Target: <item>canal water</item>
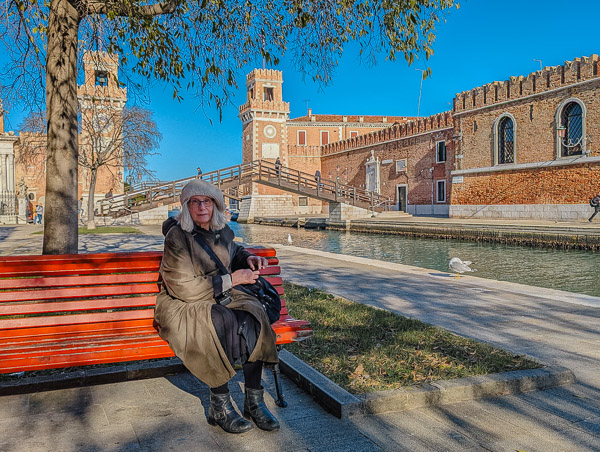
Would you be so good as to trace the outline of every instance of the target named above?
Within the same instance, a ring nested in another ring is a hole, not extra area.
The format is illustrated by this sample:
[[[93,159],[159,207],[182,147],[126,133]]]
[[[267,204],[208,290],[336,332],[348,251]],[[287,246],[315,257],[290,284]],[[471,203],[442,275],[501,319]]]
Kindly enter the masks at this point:
[[[292,237],[293,245],[328,252],[363,257],[441,271],[448,272],[448,262],[453,257],[474,262],[471,267],[477,269],[475,276],[489,279],[512,282],[596,296],[600,296],[600,254],[592,251],[552,249],[441,239],[414,238],[397,235],[291,228],[230,222],[230,228],[248,244],[288,244],[288,233]]]

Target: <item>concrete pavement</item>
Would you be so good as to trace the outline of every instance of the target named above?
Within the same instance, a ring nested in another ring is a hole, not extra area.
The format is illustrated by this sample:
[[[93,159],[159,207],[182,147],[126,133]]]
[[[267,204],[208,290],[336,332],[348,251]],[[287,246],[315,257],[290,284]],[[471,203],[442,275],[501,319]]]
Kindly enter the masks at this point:
[[[239,436],[229,435],[206,423],[208,389],[187,373],[152,379],[0,397],[0,451],[110,451],[133,450],[155,451],[174,450],[210,451],[224,450],[347,451],[516,451],[600,451],[600,334],[597,326],[600,303],[598,298],[480,279],[469,276],[457,280],[444,273],[279,245],[278,253],[286,280],[316,287],[347,298],[392,310],[513,351],[530,355],[543,362],[565,366],[575,372],[578,382],[574,385],[519,395],[457,403],[441,407],[339,419],[328,414],[306,394],[284,377],[283,381],[289,408],[276,408],[271,397],[274,393],[271,376],[265,376],[268,404],[282,422],[281,432],[269,433],[255,430]],[[81,251],[162,249],[159,227],[146,227],[147,235],[81,236]],[[0,254],[39,253],[42,238],[30,234],[32,226],[0,227]],[[234,400],[241,406],[243,400],[238,376],[234,385]]]

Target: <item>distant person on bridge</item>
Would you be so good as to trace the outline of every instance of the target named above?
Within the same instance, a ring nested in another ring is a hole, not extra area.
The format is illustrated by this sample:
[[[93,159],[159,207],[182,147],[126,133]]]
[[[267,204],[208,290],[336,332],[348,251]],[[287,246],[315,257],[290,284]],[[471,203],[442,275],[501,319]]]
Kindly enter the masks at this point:
[[[590,206],[594,207],[594,212],[591,216],[588,221],[592,223],[593,218],[600,212],[600,193],[599,193],[590,200]]]
[[[319,188],[321,187],[320,181],[321,177],[321,173],[319,169],[318,168],[315,172],[315,180]]]
[[[197,177],[195,178],[200,179],[202,175],[202,169],[199,167],[197,167]]]
[[[275,164],[276,176],[279,177],[280,175],[281,166],[281,162],[279,157],[276,158]]]
[[[227,226],[224,214],[225,207],[223,193],[215,186],[205,181],[194,179],[184,187],[180,196],[181,210],[178,216],[167,219],[162,225],[165,237],[164,252],[160,269],[163,285],[156,301],[155,319],[159,333],[192,374],[210,387],[209,425],[218,425],[229,433],[242,433],[253,428],[252,423],[241,417],[232,405],[227,382],[236,374],[234,365],[242,365],[245,383],[245,395],[244,414],[263,430],[277,430],[280,426],[278,420],[270,413],[264,402],[264,389],[261,384],[263,363],[277,364],[276,338],[264,309],[257,299],[239,290],[234,286],[256,282],[258,270],[267,266],[267,260],[249,253],[244,247],[233,241],[235,233]],[[217,255],[230,273],[223,275],[202,245],[202,241]]]

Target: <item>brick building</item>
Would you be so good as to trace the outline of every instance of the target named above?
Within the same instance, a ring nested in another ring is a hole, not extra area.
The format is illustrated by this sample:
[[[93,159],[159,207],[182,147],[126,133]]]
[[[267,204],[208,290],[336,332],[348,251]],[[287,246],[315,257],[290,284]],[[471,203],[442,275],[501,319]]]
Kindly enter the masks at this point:
[[[512,77],[508,80],[489,84],[455,95],[453,113],[457,133],[461,135],[460,150],[453,175],[450,215],[462,217],[527,218],[543,218],[559,220],[586,218],[589,214],[589,198],[600,191],[600,80],[598,73],[600,62],[596,54],[532,73],[526,76]]]
[[[301,118],[289,119],[289,104],[282,101],[282,72],[270,70],[254,70],[247,78],[248,102],[239,109],[244,127],[244,162],[260,158],[281,158],[283,165],[311,173],[319,169],[323,177],[375,191],[394,200],[396,209],[419,215],[441,215],[458,217],[511,218],[534,218],[560,220],[579,219],[589,216],[589,198],[600,191],[600,96],[599,57],[592,55],[501,82],[495,82],[455,95],[452,111],[424,118],[320,115],[309,113]],[[310,213],[304,204],[321,204],[283,194],[291,199],[284,213]],[[274,135],[265,121],[274,121]],[[267,194],[254,187],[255,194]]]
[[[450,192],[450,174],[454,159],[453,120],[450,111],[429,117],[417,119],[369,134],[323,146],[321,162],[323,174],[345,174],[349,184],[365,188],[370,191],[374,191],[394,200],[396,210],[423,215],[448,215],[448,200]]]
[[[104,52],[85,52],[83,60],[84,70],[84,83],[78,87],[78,97],[81,114],[79,144],[80,154],[85,155],[92,140],[111,140],[112,130],[120,130],[118,122],[127,100],[127,90],[118,84],[118,57]],[[22,132],[14,144],[14,178],[17,193],[20,185],[27,188],[27,197],[30,204],[45,204],[45,194],[46,174],[45,170],[46,150],[46,136],[42,134]],[[114,194],[123,193],[123,167],[118,165],[110,168],[100,167],[94,189],[95,201],[102,199],[111,188]],[[91,177],[88,169],[80,166],[79,171],[78,194],[83,197],[83,209],[87,208]],[[19,216],[24,217],[25,213],[23,206],[19,206],[18,211]],[[92,130],[98,133],[92,138]],[[13,180],[13,191],[15,185]]]

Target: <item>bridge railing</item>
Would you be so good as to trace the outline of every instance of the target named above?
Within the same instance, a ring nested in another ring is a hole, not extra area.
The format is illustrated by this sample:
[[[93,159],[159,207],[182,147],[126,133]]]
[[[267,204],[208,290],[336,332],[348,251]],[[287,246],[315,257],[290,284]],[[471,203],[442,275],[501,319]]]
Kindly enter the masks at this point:
[[[225,195],[239,200],[241,196],[241,187],[252,181],[262,181],[279,186],[283,189],[290,189],[306,195],[328,200],[375,208],[389,206],[390,200],[375,193],[346,184],[342,184],[337,181],[321,178],[318,182],[314,175],[298,170],[292,169],[264,160],[257,160],[246,164],[236,165],[195,176],[168,182],[146,182],[133,186],[131,191],[102,200],[98,205],[98,215],[119,215],[129,213],[132,209],[151,208],[168,201],[173,202],[177,201],[183,187],[192,180],[199,178],[219,187]]]
[[[293,184],[295,191],[302,192],[306,189],[312,190],[306,195],[316,194],[317,197],[325,197],[337,202],[346,202],[355,205],[363,205],[368,204],[369,208],[381,208],[389,210],[391,204],[391,200],[376,193],[350,185],[340,183],[336,180],[325,179],[321,178],[318,183],[314,175],[297,170],[281,166],[279,168],[273,163],[268,161],[260,160],[252,163],[258,163],[258,169],[259,179],[267,178],[272,184],[274,179],[283,188],[291,188]]]
[[[100,201],[98,207],[98,215],[104,215],[121,214],[127,209],[144,206],[151,208],[157,205],[162,201],[169,199],[176,200],[181,192],[182,188],[189,182],[197,178],[207,181],[222,188],[225,183],[237,182],[240,186],[244,179],[250,177],[253,173],[253,163],[237,165],[202,174],[199,176],[194,176],[168,182],[145,182],[137,184],[130,191]],[[229,194],[227,190],[223,190],[226,196]]]

